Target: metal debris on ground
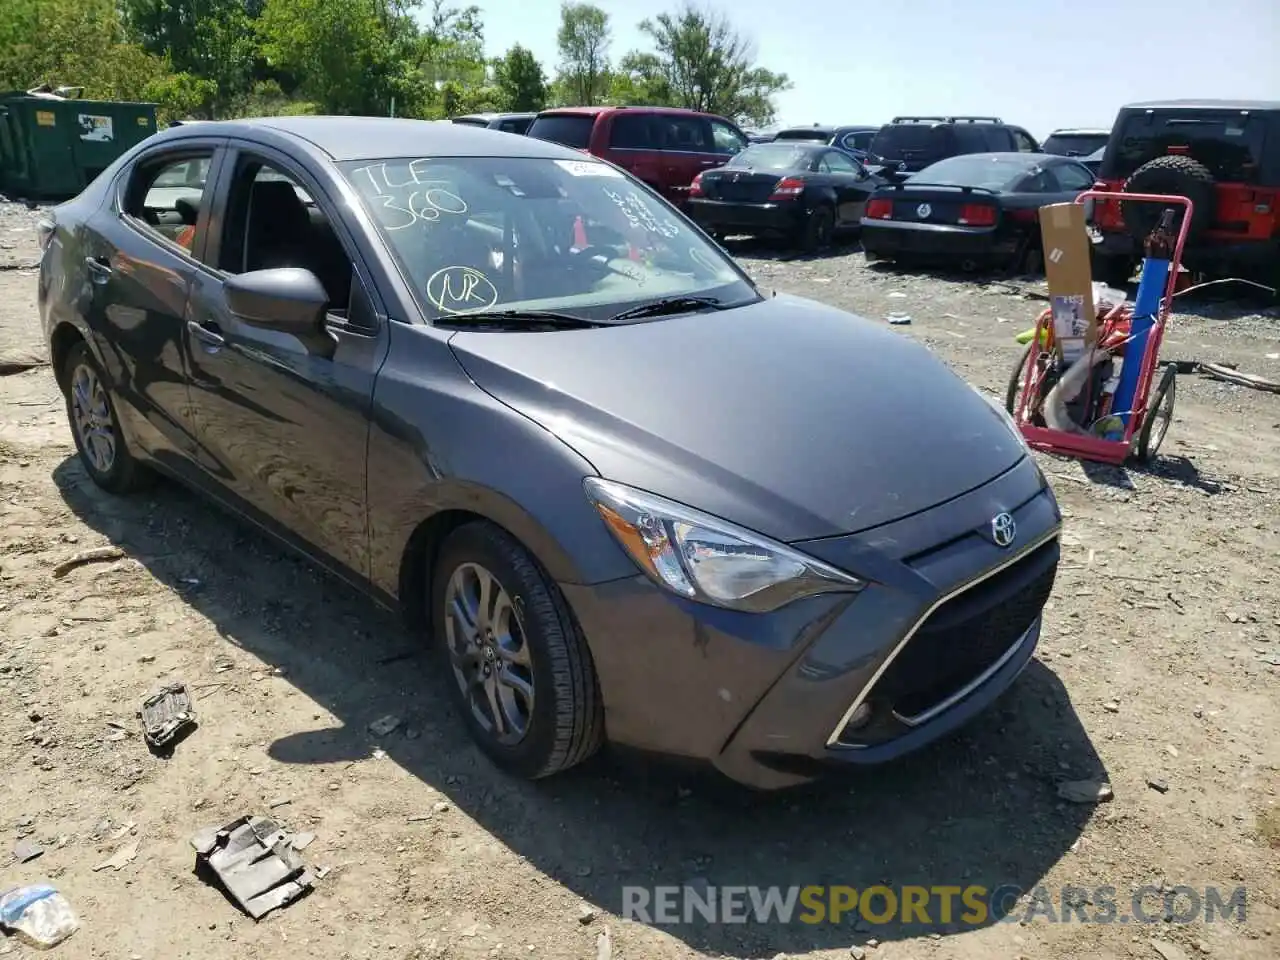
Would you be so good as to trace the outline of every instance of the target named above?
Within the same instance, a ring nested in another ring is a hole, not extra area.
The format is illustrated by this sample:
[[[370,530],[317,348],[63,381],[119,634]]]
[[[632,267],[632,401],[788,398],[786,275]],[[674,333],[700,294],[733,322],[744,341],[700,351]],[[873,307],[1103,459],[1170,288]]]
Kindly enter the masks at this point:
[[[106,562],[122,558],[126,555],[123,550],[117,547],[108,546],[88,549],[80,552],[55,566],[52,572],[54,578],[61,579],[74,569],[80,566],[97,562]]]
[[[78,929],[79,921],[67,900],[50,885],[38,885],[17,888],[0,895],[0,927],[15,933],[23,940],[40,949],[47,949],[62,943]]]
[[[1062,799],[1075,803],[1097,803],[1110,801],[1113,797],[1113,792],[1111,786],[1105,782],[1093,780],[1059,782],[1057,788],[1058,796]]]
[[[197,853],[197,866],[211,870],[223,887],[248,915],[257,920],[269,912],[292,902],[310,890],[316,878],[305,864],[295,844],[299,839],[270,818],[245,816],[221,828],[206,828],[192,837],[190,842]]]
[[[191,696],[184,682],[178,681],[167,685],[147,697],[144,701],[139,712],[143,724],[145,741],[153,749],[159,750],[169,747],[196,726],[196,718]]]
[[[369,732],[374,736],[381,737],[386,736],[395,731],[401,724],[401,719],[392,715],[388,715],[371,722],[368,726]]]
[[[15,861],[20,864],[29,862],[41,856],[44,852],[44,848],[38,844],[25,839],[17,842],[12,850],[12,854]]]
[[[913,322],[910,315],[898,313],[894,313],[886,316],[888,323],[892,325],[909,325]]]
[[[135,836],[116,850],[114,854],[106,860],[90,868],[95,872],[107,869],[118,871],[136,859],[139,849],[140,840]]]

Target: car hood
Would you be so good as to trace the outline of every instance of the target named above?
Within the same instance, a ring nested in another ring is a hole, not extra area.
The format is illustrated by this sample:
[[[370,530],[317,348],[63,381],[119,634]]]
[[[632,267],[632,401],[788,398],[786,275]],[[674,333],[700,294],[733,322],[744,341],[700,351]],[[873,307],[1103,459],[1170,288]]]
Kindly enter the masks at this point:
[[[1001,415],[921,344],[864,319],[805,299],[779,295],[748,306],[609,327],[551,332],[458,332],[449,341],[464,369],[483,390],[535,421],[590,461],[602,476],[692,506],[785,542],[854,533],[930,508],[980,486],[1014,466],[1026,452]],[[512,451],[511,469],[519,469],[518,452]]]

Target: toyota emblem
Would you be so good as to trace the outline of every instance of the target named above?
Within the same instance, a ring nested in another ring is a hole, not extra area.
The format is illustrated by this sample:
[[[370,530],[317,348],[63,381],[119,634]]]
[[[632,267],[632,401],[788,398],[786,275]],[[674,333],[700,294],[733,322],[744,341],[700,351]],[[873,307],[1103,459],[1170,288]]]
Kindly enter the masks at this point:
[[[932,211],[931,205],[927,203],[923,203],[918,206],[916,211],[919,218],[922,219],[926,219],[931,215]]]
[[[1001,513],[992,518],[990,525],[992,538],[995,544],[1002,548],[1007,548],[1014,542],[1017,533],[1016,520],[1008,513]]]

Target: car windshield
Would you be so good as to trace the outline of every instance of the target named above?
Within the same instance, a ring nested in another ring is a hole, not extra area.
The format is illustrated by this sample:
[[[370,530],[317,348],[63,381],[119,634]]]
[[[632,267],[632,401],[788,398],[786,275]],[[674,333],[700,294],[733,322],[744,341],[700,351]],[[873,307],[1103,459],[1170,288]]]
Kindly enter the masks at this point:
[[[1194,111],[1178,111],[1168,113],[1132,114],[1123,122],[1117,148],[1107,160],[1106,175],[1114,179],[1128,176],[1145,163],[1171,152],[1170,148],[1180,148],[1207,168],[1220,181],[1250,182],[1256,177],[1262,157],[1265,122],[1261,117],[1242,116],[1239,111],[1208,112]]]
[[[622,309],[670,297],[712,297],[727,305],[756,300],[755,288],[724,253],[698,233],[674,208],[617,168],[599,161],[509,157],[395,158],[339,164],[378,224],[429,320],[471,312],[530,310],[567,312],[595,321],[607,320]]]
[[[1057,154],[1067,156],[1087,156],[1106,144],[1108,134],[1053,134],[1045,142],[1042,149],[1046,153]]]
[[[811,152],[796,145],[775,141],[771,143],[752,145],[732,158],[726,165],[726,167],[756,170],[771,171],[791,170],[806,165]]]
[[[1005,189],[1032,170],[1032,165],[1016,157],[1007,158],[978,155],[962,155],[943,160],[929,166],[908,178],[908,182],[917,183],[977,187],[994,190]]]

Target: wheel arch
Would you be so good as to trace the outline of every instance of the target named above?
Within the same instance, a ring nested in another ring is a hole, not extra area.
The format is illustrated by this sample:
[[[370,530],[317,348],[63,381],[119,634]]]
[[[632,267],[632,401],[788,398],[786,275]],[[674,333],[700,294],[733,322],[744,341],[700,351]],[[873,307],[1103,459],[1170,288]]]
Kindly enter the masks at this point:
[[[61,390],[66,391],[65,368],[66,360],[75,344],[83,342],[89,345],[90,350],[93,350],[92,343],[75,324],[64,320],[57,325],[50,336],[50,361],[55,380]]]

